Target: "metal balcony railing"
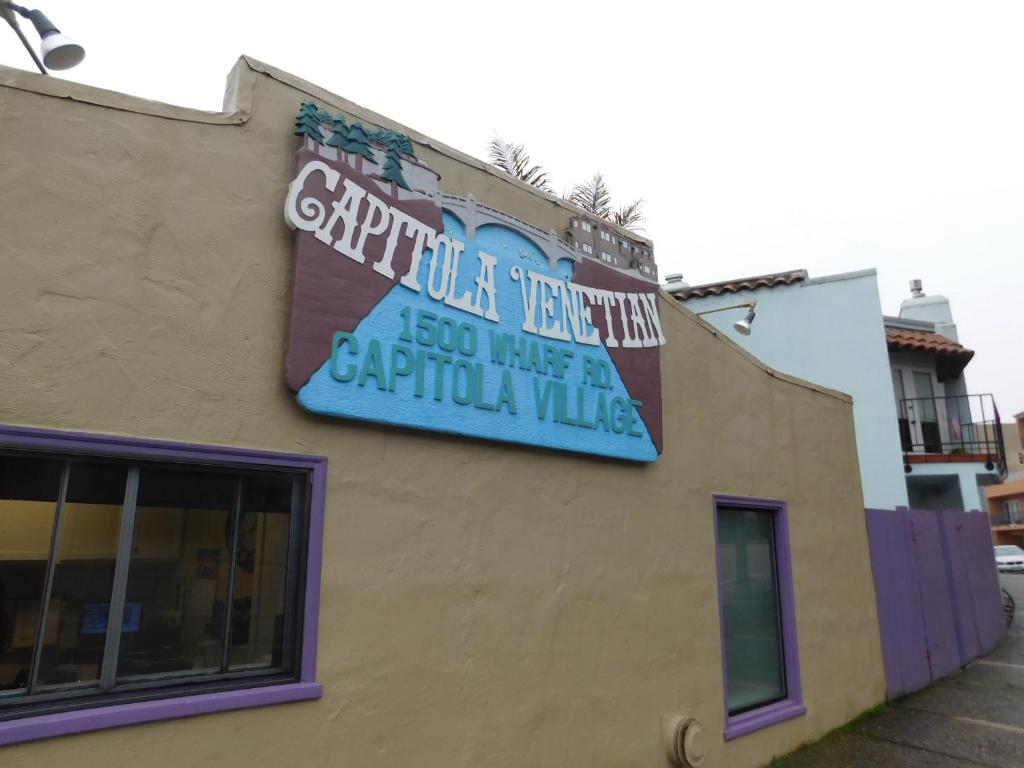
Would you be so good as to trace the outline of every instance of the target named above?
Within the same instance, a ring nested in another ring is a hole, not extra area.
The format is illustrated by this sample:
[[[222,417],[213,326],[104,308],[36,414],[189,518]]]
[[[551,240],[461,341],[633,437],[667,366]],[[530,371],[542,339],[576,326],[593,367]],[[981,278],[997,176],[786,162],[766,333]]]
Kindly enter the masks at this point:
[[[1006,454],[997,410],[992,394],[980,394],[903,399],[898,401],[899,428],[903,452],[907,454],[963,455],[965,461],[984,461],[998,467],[1000,474],[1006,473]]]

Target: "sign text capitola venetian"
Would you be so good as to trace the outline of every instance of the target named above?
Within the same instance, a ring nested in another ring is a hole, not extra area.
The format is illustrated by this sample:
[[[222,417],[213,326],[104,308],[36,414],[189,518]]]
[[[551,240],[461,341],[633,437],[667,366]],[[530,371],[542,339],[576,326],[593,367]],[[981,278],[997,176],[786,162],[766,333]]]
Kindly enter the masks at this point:
[[[320,160],[307,161],[289,187],[284,214],[291,228],[312,233],[317,239],[353,261],[364,265],[366,244],[371,237],[385,240],[383,255],[367,268],[416,292],[426,294],[448,306],[492,322],[500,322],[497,281],[495,275],[498,259],[480,249],[475,266],[462,263],[464,244],[390,205]],[[524,317],[522,331],[544,337],[595,346],[634,348],[662,346],[665,342],[657,309],[656,293],[620,292],[577,284],[512,264],[508,275],[519,285]],[[396,275],[392,264],[400,237],[413,241],[411,264],[402,276]],[[456,293],[460,269],[476,270],[475,288]],[[432,253],[425,287],[418,278],[424,251]],[[604,312],[604,335],[592,320],[594,311]],[[329,210],[311,191],[334,195]]]

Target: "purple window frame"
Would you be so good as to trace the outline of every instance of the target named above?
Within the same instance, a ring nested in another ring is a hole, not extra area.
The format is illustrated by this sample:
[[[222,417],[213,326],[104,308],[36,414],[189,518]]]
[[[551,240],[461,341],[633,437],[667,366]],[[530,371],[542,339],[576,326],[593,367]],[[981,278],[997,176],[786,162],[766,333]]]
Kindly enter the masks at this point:
[[[714,494],[713,501],[716,561],[719,601],[719,623],[722,654],[723,700],[725,715],[724,740],[730,740],[806,713],[803,701],[799,663],[795,602],[792,581],[792,567],[788,523],[788,509],[785,501],[750,497]],[[725,625],[722,604],[723,589],[721,571],[718,514],[721,507],[754,509],[773,513],[776,565],[779,596],[779,606],[787,698],[735,715],[730,715],[727,697],[727,660],[725,650]]]
[[[320,698],[323,689],[315,678],[327,457],[173,442],[129,437],[71,432],[16,426],[0,425],[0,448],[38,450],[122,458],[200,462],[210,464],[254,465],[310,472],[311,486],[303,604],[301,653],[297,681],[229,691],[189,694],[141,702],[104,705],[74,711],[31,716],[0,722],[0,746],[39,739],[208,713]]]

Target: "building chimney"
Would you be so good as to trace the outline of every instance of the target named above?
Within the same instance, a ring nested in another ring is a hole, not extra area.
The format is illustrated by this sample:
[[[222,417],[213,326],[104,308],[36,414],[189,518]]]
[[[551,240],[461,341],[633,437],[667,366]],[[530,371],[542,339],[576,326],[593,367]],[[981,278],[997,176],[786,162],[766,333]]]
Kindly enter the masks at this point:
[[[666,276],[665,281],[664,288],[669,291],[682,289],[689,287],[689,284],[685,282],[681,273],[674,273]]]
[[[922,282],[919,278],[910,281],[912,296],[901,303],[899,317],[906,319],[928,322],[933,324],[935,332],[945,336],[955,342],[959,343],[956,324],[953,319],[949,300],[943,295],[926,295],[922,289]]]

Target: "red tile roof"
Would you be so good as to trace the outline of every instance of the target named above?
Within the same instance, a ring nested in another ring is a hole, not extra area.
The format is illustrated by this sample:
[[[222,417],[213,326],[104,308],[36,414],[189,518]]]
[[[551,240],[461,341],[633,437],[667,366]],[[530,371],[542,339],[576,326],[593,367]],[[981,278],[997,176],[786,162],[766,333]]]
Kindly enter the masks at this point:
[[[975,353],[950,339],[937,333],[894,327],[885,327],[887,343],[889,350],[912,350],[932,353],[937,355],[936,364],[936,371],[940,381],[959,376]]]
[[[941,354],[965,355],[968,360],[975,355],[973,351],[968,349],[946,337],[936,333],[930,332],[891,327],[886,327],[886,334],[887,342],[890,349],[904,349],[924,351]]]
[[[781,285],[788,285],[806,280],[808,276],[807,270],[802,269],[784,272],[687,287],[673,290],[669,287],[669,291],[673,296],[682,301],[692,298],[697,298],[707,296],[714,296],[765,287],[769,288]]]

